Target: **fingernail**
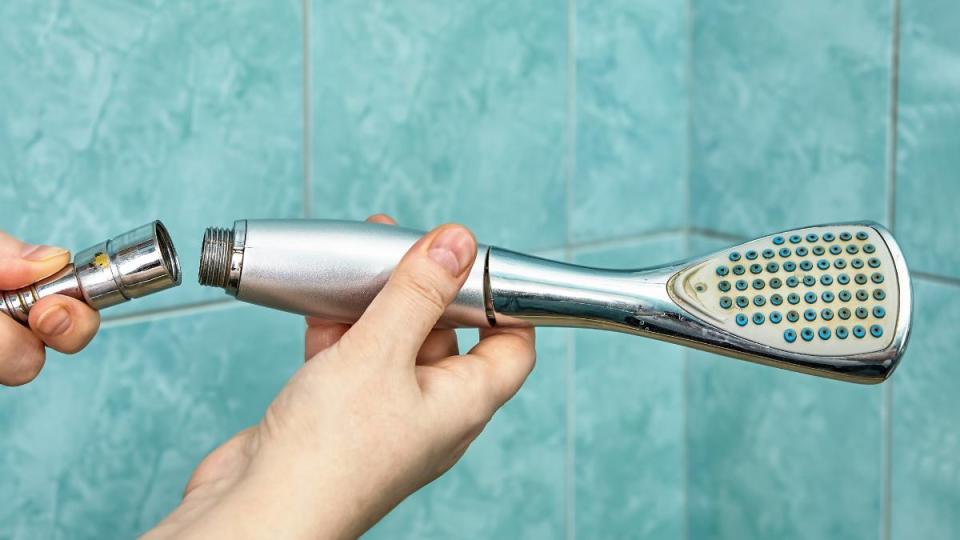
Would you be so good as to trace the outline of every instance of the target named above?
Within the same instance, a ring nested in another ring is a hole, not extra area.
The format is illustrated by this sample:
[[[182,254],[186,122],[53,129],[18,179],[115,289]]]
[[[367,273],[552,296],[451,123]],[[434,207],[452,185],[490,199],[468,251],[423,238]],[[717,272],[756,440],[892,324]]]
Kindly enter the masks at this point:
[[[21,256],[23,259],[35,262],[42,262],[67,253],[67,250],[59,247],[44,245],[25,245],[21,252]]]
[[[47,336],[58,336],[64,334],[70,328],[71,324],[70,316],[67,310],[61,306],[57,306],[50,309],[41,315],[37,322],[37,331]]]
[[[450,227],[445,230],[433,241],[427,255],[435,262],[442,266],[453,276],[458,276],[470,262],[473,252],[473,238],[463,227]]]

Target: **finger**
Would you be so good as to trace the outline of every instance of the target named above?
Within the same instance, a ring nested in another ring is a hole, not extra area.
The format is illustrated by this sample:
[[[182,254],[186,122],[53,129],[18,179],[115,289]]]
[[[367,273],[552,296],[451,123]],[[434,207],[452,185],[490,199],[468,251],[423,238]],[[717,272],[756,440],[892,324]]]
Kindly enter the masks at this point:
[[[417,363],[425,365],[434,363],[439,360],[452,356],[459,355],[459,349],[457,336],[454,330],[445,330],[434,330],[430,332],[420,349],[417,359]]]
[[[308,361],[316,355],[336,343],[350,327],[350,325],[309,317],[307,319],[307,327],[305,335],[305,361]]]
[[[44,365],[45,355],[43,344],[28,328],[6,316],[0,315],[0,384],[10,386],[18,386],[31,381],[38,375]]]
[[[495,407],[499,407],[516,394],[534,367],[536,357],[534,328],[491,328],[480,330],[480,342],[473,347],[466,357],[471,361],[480,362],[484,369],[479,370],[485,382],[480,386],[489,392]]]
[[[376,214],[368,217],[366,221],[376,223],[391,225],[396,225],[396,221],[388,215],[380,213],[382,214]]]
[[[70,262],[70,255],[68,251],[62,248],[51,246],[26,244],[5,233],[0,232],[0,289],[15,289],[23,287],[49,276],[60,270]]]
[[[46,345],[58,351],[69,354],[75,353],[83,349],[95,335],[100,325],[100,314],[84,303],[74,298],[60,295],[54,295],[42,299],[33,306],[29,315],[30,328]]]
[[[306,317],[307,329],[305,335],[305,361],[308,361],[320,352],[328,348],[337,342],[349,328],[348,324],[334,322],[312,317]],[[367,218],[367,222],[394,225],[397,224],[390,216],[383,214],[376,214]]]
[[[458,225],[444,225],[428,233],[415,243],[395,268],[383,289],[368,307],[363,315],[344,336],[341,346],[365,356],[414,360],[422,344],[446,308],[453,300],[466,279],[476,255],[476,241],[467,229]]]

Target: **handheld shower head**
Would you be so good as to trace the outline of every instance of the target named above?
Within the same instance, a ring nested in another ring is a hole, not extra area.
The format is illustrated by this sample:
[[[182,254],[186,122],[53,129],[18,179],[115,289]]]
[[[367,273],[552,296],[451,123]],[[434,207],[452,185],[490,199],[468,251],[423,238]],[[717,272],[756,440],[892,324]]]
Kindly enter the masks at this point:
[[[83,250],[75,255],[73,262],[52,276],[19,290],[0,292],[0,311],[27,325],[29,312],[33,305],[44,297],[55,294],[67,295],[85,302],[94,309],[98,310],[180,285],[182,278],[178,258],[173,244],[167,231],[160,221],[154,221]]]
[[[866,222],[812,226],[765,236],[713,254],[657,268],[617,270],[582,267],[481,245],[467,282],[438,325],[445,327],[556,326],[604,329],[650,337],[771,366],[858,383],[880,383],[892,373],[904,352],[909,333],[912,307],[909,275],[902,253],[890,233],[877,223]],[[343,322],[354,322],[385,283],[393,267],[422,233],[378,224],[320,220],[238,221],[232,229],[208,229],[202,246],[200,284],[221,287],[242,301]]]

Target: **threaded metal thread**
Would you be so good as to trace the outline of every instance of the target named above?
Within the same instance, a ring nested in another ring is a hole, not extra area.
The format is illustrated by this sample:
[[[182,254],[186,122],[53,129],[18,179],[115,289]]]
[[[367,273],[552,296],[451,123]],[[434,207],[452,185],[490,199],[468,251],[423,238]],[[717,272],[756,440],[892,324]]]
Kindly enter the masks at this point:
[[[199,275],[199,284],[206,286],[225,288],[228,282],[234,242],[234,233],[232,229],[210,227],[206,229],[203,239]]]

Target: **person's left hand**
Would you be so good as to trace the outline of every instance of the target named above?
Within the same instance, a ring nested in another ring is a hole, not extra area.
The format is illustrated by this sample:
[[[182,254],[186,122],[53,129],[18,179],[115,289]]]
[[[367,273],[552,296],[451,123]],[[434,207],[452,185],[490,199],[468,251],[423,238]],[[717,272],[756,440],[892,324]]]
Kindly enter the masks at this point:
[[[94,336],[100,325],[100,315],[85,303],[73,298],[61,295],[53,295],[41,299],[30,309],[27,327],[5,315],[0,313],[0,384],[10,386],[22,385],[33,380],[40,372],[45,362],[45,346],[66,353],[74,353],[84,348]],[[54,274],[70,263],[70,253],[65,249],[52,246],[28,244],[0,231],[0,290],[9,291],[22,288]]]
[[[462,455],[500,406],[515,394],[535,364],[533,328],[492,328],[480,330],[480,343],[461,356],[452,330],[433,330],[438,320],[464,283],[476,256],[476,243],[466,228],[447,224],[427,234],[412,247],[392,273],[385,287],[353,326],[309,319],[306,337],[307,361],[271,404],[263,419],[210,454],[195,470],[180,506],[149,535],[156,537],[237,538],[356,538],[407,496],[449,469]],[[393,223],[381,215],[370,220]]]

